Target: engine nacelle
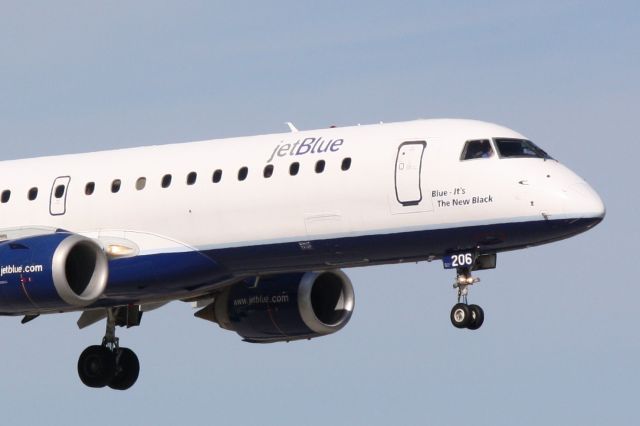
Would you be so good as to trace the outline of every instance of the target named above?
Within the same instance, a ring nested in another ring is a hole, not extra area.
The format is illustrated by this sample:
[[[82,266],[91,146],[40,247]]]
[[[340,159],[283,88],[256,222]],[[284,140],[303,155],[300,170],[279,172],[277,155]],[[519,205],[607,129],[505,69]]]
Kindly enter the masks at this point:
[[[97,300],[103,293],[106,287],[108,278],[108,265],[107,256],[98,244],[90,239],[76,234],[64,233],[54,233],[8,241],[0,244],[0,313],[41,313],[89,305]]]
[[[243,282],[229,287],[216,297],[213,306],[213,319],[223,328],[234,331],[249,342],[262,343],[308,339],[336,332],[346,325],[352,315],[355,298],[353,288],[349,279],[341,270],[323,272],[314,272],[287,274],[260,278],[256,284]]]

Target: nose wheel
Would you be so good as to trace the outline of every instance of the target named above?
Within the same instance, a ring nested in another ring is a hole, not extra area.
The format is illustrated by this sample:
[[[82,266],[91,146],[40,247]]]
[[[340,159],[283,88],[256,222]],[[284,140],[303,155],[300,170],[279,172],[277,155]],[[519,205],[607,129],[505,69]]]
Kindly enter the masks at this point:
[[[457,328],[466,328],[471,330],[475,330],[481,327],[484,321],[484,310],[478,305],[473,304],[469,305],[465,303],[458,303],[452,308],[450,317],[453,325]]]
[[[108,309],[106,332],[101,345],[93,345],[86,348],[81,354],[78,361],[78,373],[81,381],[88,387],[101,388],[108,386],[116,390],[125,390],[134,385],[138,378],[140,366],[137,356],[131,349],[119,347],[119,340],[115,335],[116,315],[114,310]]]
[[[456,282],[452,286],[458,290],[458,297],[457,302],[453,307],[450,314],[451,321],[454,327],[461,329],[466,328],[472,330],[476,330],[481,327],[484,321],[484,311],[479,305],[473,304],[468,304],[467,298],[470,286],[480,281],[480,279],[472,276],[470,270],[466,268],[462,268],[458,270]]]

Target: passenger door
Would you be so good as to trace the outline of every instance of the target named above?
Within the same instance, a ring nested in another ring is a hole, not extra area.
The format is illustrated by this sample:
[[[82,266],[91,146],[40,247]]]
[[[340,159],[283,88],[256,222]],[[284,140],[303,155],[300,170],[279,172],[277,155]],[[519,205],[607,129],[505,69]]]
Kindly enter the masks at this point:
[[[398,149],[395,167],[395,181],[396,199],[403,206],[414,206],[419,204],[422,200],[421,175],[422,169],[422,158],[426,145],[426,141],[408,141],[401,144]]]

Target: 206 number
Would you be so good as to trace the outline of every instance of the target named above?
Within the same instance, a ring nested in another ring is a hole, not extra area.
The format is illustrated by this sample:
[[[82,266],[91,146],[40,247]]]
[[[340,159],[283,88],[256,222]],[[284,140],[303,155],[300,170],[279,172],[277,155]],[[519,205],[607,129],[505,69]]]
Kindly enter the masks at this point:
[[[452,255],[450,256],[451,260],[451,267],[455,268],[460,267],[471,266],[473,263],[473,257],[471,253],[463,253],[461,254]]]

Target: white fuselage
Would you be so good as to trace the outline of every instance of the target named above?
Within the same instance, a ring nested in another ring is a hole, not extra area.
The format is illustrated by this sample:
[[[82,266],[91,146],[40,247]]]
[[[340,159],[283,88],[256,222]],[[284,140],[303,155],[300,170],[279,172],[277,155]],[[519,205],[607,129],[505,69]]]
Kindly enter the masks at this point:
[[[218,250],[289,243],[304,245],[313,241],[506,224],[573,219],[601,218],[604,214],[603,202],[584,180],[556,161],[537,158],[484,158],[460,161],[465,141],[500,137],[524,139],[522,135],[501,126],[469,120],[421,120],[409,122],[326,129],[20,160],[0,162],[0,191],[11,191],[0,207],[0,227],[7,240],[44,229],[62,229],[99,239],[102,244],[133,248],[132,255]],[[442,255],[438,252],[396,256],[393,249],[378,261],[392,261]],[[344,266],[368,260],[365,248],[361,259],[345,259]],[[265,178],[263,172],[267,165],[273,165],[272,176]],[[32,187],[39,191],[34,201],[27,198]],[[299,171],[294,176],[290,172],[293,163],[299,163]],[[528,244],[498,247],[495,251],[517,248]],[[161,182],[170,174],[171,183],[164,189]],[[319,160],[325,161],[323,172],[316,172]],[[221,180],[214,182],[215,170],[222,170]],[[95,190],[87,196],[87,184],[93,182]],[[245,166],[248,174],[244,180],[238,178]],[[144,188],[137,189],[140,177],[146,180]],[[350,162],[348,170],[341,170],[344,161]],[[545,239],[528,242],[537,245]]]

